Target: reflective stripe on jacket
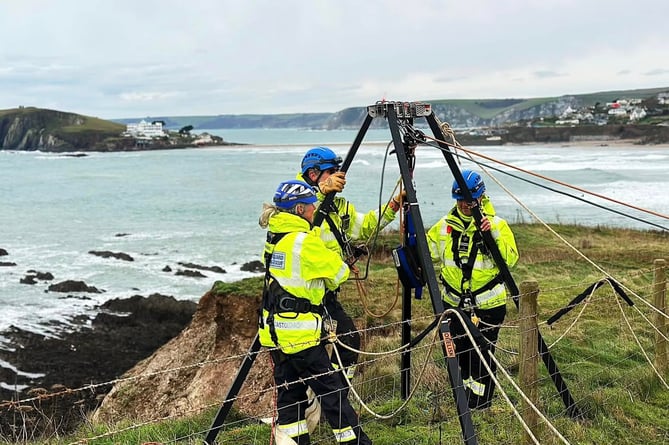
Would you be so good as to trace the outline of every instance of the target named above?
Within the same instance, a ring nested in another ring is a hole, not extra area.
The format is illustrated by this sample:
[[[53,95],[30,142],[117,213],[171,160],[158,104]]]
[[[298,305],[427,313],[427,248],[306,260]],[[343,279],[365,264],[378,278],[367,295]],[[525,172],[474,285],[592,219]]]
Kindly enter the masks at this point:
[[[462,218],[455,206],[449,213],[435,224],[427,233],[428,245],[433,263],[441,265],[440,275],[442,279],[461,294],[467,291],[476,292],[494,279],[501,272],[490,256],[486,255],[479,249],[477,253],[470,281],[463,282],[463,273],[461,268],[457,266],[453,253],[453,231],[461,232],[460,241],[461,245],[465,237],[470,240],[468,248],[460,254],[462,264],[466,263],[474,244],[473,240],[476,229],[472,218]],[[509,267],[513,267],[519,258],[514,236],[507,222],[494,214],[494,209],[486,196],[482,203],[482,210],[491,222],[491,234],[495,241],[502,257]],[[491,289],[485,291],[475,297],[476,305],[482,309],[488,309],[504,305],[506,301],[506,290],[503,284],[499,284]],[[461,297],[445,290],[441,293],[445,301],[453,306],[459,306]]]
[[[305,299],[315,306],[322,304],[326,289],[334,290],[349,277],[349,268],[336,253],[329,250],[320,238],[318,228],[311,230],[308,222],[301,217],[285,212],[280,212],[270,218],[268,230],[273,233],[287,233],[273,246],[265,246],[272,251],[269,267],[270,276],[287,292],[295,297]],[[284,353],[291,354],[319,344],[321,336],[322,316],[314,312],[299,313],[293,312],[281,312],[273,314],[273,324],[278,346],[273,342],[268,321],[269,313],[267,308],[263,308],[263,327],[258,331],[262,346],[271,347],[279,346]]]

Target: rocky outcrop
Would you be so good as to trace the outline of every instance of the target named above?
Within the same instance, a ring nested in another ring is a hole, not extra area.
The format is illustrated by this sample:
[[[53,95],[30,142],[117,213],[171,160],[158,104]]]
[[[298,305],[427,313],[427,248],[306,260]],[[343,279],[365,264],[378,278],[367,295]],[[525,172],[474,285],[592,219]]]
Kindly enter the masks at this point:
[[[126,261],[134,261],[134,258],[128,254],[123,252],[100,251],[93,250],[88,252],[90,254],[104,258],[113,258]]]
[[[26,108],[0,111],[0,149],[53,151],[58,152],[85,149],[89,149],[96,146],[109,138],[116,137],[123,131],[124,127],[114,123],[72,113],[28,107]]]
[[[11,348],[0,348],[0,359],[11,366],[0,368],[0,381],[16,385],[18,392],[0,386],[0,436],[4,439],[35,439],[37,443],[44,443],[41,439],[69,433],[86,421],[86,415],[97,407],[102,396],[111,389],[111,382],[179,333],[191,320],[197,305],[191,301],[179,301],[170,296],[155,294],[148,297],[136,296],[126,299],[112,299],[100,307],[100,313],[91,321],[83,316],[69,321],[80,328],[73,331],[71,326],[60,328],[55,321],[50,327],[52,331],[62,331],[58,336],[38,334],[13,327],[0,333],[2,337],[10,342]],[[20,406],[4,402],[13,399],[25,399],[40,396],[37,400]],[[84,391],[75,391],[92,383],[98,384]]]
[[[123,377],[137,377],[139,378],[116,384],[106,397],[93,416],[95,420],[107,422],[131,418],[141,421],[193,412],[223,401],[242,361],[251,345],[257,331],[257,309],[260,297],[243,296],[223,290],[227,286],[218,282],[201,299],[191,322],[183,331],[148,358],[138,364]],[[269,409],[273,392],[266,390],[272,387],[272,371],[267,353],[260,353],[256,360],[235,403],[235,407],[250,415],[266,414]],[[248,279],[239,284],[248,287]]]
[[[53,284],[48,287],[48,291],[57,292],[61,292],[65,293],[70,292],[77,292],[98,293],[102,292],[94,286],[88,286],[85,282],[76,280],[67,280],[65,281]]]

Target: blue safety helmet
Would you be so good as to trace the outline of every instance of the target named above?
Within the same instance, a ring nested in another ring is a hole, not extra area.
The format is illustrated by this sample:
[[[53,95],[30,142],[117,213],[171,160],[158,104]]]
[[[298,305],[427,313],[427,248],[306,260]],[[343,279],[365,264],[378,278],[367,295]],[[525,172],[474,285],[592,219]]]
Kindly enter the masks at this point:
[[[301,171],[303,175],[311,168],[317,168],[322,171],[331,168],[335,168],[339,169],[342,162],[341,157],[337,156],[330,148],[322,146],[315,147],[307,151],[302,160],[301,167]]]
[[[317,197],[312,187],[303,181],[295,180],[290,180],[281,183],[274,194],[273,201],[276,206],[281,209],[291,209],[297,204],[301,203],[306,204],[312,204],[317,202]]]
[[[462,171],[462,175],[471,194],[474,199],[480,198],[485,192],[486,188],[481,176],[476,172],[469,170]],[[464,200],[465,198],[456,180],[454,181],[452,187],[452,198],[458,200]]]

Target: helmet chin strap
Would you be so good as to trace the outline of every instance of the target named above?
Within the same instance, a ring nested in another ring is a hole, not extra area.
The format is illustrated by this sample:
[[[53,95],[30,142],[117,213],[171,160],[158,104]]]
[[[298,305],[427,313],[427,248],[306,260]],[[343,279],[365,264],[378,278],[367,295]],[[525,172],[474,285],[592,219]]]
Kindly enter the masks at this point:
[[[310,186],[315,187],[317,186],[323,173],[323,171],[319,169],[318,170],[319,173],[315,181],[310,180],[309,170],[310,171],[312,170],[310,168],[305,174],[301,174],[304,179]]]

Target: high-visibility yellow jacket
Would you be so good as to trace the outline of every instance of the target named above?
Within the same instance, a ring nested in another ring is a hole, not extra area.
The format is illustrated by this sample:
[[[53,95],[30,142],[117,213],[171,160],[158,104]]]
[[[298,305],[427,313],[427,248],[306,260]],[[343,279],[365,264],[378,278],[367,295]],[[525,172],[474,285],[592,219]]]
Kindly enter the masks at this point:
[[[381,220],[379,224],[379,209],[373,209],[366,213],[358,212],[353,204],[347,200],[342,196],[336,195],[333,201],[333,203],[337,211],[328,214],[338,229],[350,240],[365,240],[371,237],[376,233],[377,225],[379,232],[395,219],[396,213],[387,204],[382,206]],[[321,238],[328,248],[336,252],[344,259],[344,254],[327,221],[323,220],[321,224]],[[322,203],[326,196],[316,189],[318,200]],[[304,181],[302,174],[298,172],[297,179]]]
[[[268,230],[273,234],[286,234],[274,245],[266,244],[266,250],[271,252],[269,267],[270,280],[275,280],[290,296],[307,300],[312,306],[321,306],[326,289],[334,290],[349,277],[349,269],[338,254],[328,249],[320,238],[320,228],[311,229],[310,224],[301,217],[285,212],[280,212],[269,218]],[[278,346],[285,354],[292,354],[319,344],[321,338],[322,314],[315,312],[292,312],[270,311],[264,306],[259,334],[261,345],[268,347]],[[274,335],[278,344],[273,341]]]
[[[482,309],[488,309],[504,305],[506,301],[506,290],[502,282],[492,283],[500,272],[492,257],[484,252],[485,248],[479,248],[474,262],[470,280],[463,280],[463,271],[457,264],[454,257],[453,244],[455,238],[459,242],[457,247],[459,258],[462,264],[467,264],[474,245],[474,235],[476,231],[473,218],[462,215],[455,206],[449,213],[430,228],[427,234],[428,245],[433,263],[441,265],[440,275],[446,286],[441,295],[446,302],[453,306],[458,306],[461,300],[460,296],[469,291],[475,294],[481,292],[475,296],[476,306]],[[514,266],[518,260],[519,256],[513,234],[507,222],[503,219],[495,215],[495,211],[488,198],[484,197],[481,204],[482,211],[488,218],[491,223],[491,233],[499,249],[501,256],[509,267]],[[486,286],[492,288],[481,291]]]

